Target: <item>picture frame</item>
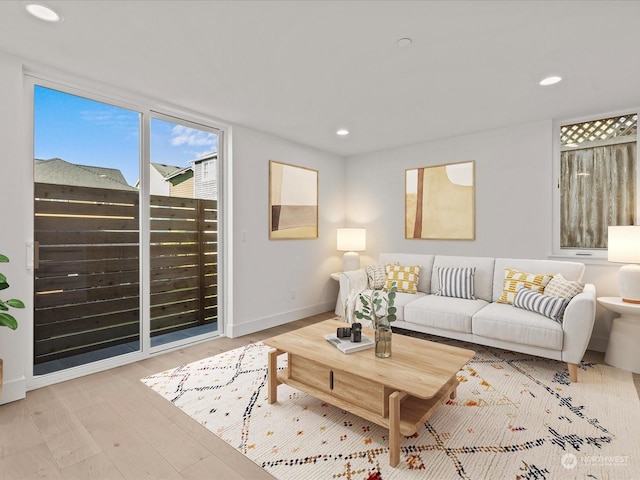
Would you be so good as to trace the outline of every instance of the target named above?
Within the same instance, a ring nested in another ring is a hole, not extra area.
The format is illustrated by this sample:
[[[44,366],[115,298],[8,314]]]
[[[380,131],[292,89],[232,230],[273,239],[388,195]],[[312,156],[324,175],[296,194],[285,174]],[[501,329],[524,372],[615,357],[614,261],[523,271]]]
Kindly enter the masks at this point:
[[[405,170],[405,239],[414,239],[475,240],[475,161],[471,160]]]
[[[319,176],[317,170],[281,162],[270,159],[269,166],[269,240],[296,239],[318,239],[318,196]]]

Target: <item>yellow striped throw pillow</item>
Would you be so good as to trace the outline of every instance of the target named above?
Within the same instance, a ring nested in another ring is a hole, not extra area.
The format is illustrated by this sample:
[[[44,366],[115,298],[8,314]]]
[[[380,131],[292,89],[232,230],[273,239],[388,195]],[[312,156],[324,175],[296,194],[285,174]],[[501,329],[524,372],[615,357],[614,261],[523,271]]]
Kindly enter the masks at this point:
[[[554,276],[551,274],[534,274],[523,272],[509,268],[505,268],[505,274],[503,284],[503,290],[501,296],[497,299],[497,303],[502,303],[513,304],[517,293],[520,288],[526,288],[542,294],[545,287]]]
[[[389,264],[386,265],[387,275],[387,282],[386,280],[385,290],[390,290],[393,281],[397,281],[397,291],[415,294],[416,293],[420,270],[420,266],[404,266]]]

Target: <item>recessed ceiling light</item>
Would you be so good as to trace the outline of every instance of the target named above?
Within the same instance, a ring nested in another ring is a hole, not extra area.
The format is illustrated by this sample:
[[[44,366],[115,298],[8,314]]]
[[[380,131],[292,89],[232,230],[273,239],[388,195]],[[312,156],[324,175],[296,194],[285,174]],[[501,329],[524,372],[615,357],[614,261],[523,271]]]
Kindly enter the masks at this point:
[[[40,4],[27,4],[25,8],[31,15],[39,19],[49,22],[59,22],[63,18],[50,8]]]
[[[396,44],[401,47],[405,47],[410,45],[412,43],[412,39],[408,37],[404,37],[397,40]]]
[[[348,130],[343,128],[336,131],[336,134],[340,136],[345,136],[349,134],[349,132]]]
[[[550,76],[545,78],[539,82],[539,85],[543,86],[547,86],[556,84],[562,81],[562,77],[558,76]]]

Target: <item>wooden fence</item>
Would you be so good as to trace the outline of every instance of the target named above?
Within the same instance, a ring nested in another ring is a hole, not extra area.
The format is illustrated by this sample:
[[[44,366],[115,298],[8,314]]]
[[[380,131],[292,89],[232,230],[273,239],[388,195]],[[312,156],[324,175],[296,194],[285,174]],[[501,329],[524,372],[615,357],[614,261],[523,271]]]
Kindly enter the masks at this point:
[[[34,325],[34,364],[101,349],[106,347],[139,342],[141,317],[139,200],[137,191],[104,189],[35,183],[35,239],[39,245],[37,266],[35,274]],[[150,216],[150,299],[141,303],[149,305],[152,336],[217,321],[217,202],[209,200],[152,196]]]

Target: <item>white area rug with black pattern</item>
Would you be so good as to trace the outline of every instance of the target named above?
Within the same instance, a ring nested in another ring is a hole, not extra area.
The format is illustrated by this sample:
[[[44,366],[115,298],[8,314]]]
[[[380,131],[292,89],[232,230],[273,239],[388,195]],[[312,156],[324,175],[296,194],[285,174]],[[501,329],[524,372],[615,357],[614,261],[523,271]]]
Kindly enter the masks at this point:
[[[606,365],[583,363],[579,369],[579,384],[569,384],[566,364],[546,359],[442,339],[437,340],[470,348],[479,353],[457,374],[460,382],[456,399],[442,405],[413,437],[401,437],[401,462],[396,468],[389,466],[387,430],[285,385],[278,386],[278,403],[269,405],[267,399],[267,347],[260,342],[144,378],[144,383],[280,480],[299,479],[379,479],[385,480],[408,479],[640,479],[640,404],[630,373]],[[285,367],[285,356],[281,356],[279,367]]]

